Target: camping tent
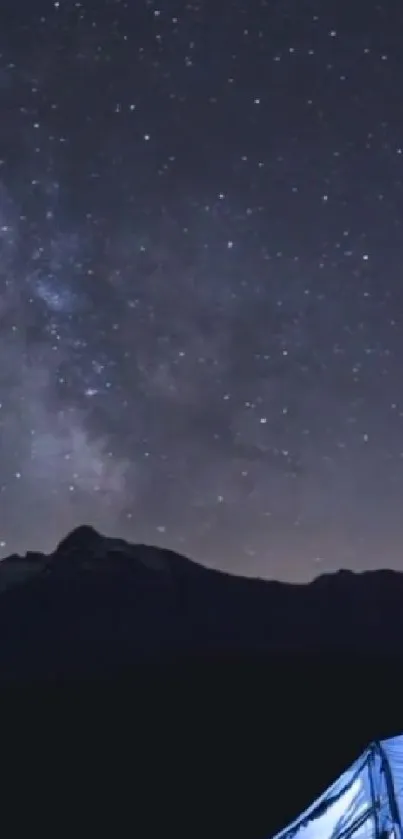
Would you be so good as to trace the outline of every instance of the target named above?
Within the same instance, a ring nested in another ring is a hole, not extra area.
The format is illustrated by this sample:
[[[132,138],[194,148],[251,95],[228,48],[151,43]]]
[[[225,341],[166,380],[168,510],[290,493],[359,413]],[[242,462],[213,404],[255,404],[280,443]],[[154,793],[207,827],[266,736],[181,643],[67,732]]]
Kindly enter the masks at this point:
[[[274,839],[403,839],[403,735],[372,743],[360,758],[295,821],[277,835]]]

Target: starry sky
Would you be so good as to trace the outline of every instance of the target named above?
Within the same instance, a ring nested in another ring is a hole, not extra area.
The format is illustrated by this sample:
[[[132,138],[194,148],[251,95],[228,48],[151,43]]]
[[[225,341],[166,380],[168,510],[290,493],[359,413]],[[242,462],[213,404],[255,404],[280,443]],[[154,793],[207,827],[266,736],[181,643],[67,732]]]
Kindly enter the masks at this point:
[[[403,569],[403,279],[403,13],[399,0],[141,0],[24,0],[1,0],[0,25],[0,551],[51,550],[70,528],[86,521],[111,534],[170,547],[208,565],[243,574],[299,581],[342,567],[358,570],[386,566]]]

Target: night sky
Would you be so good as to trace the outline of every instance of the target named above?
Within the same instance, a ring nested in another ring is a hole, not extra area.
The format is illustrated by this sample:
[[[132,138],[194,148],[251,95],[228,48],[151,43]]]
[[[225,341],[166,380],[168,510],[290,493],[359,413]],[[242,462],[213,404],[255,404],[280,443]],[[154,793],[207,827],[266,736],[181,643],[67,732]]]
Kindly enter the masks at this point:
[[[403,11],[401,0],[196,0],[188,3],[170,0],[1,1],[0,25],[0,555],[31,549],[51,550],[70,528],[86,521],[106,533],[174,548],[204,563],[239,573],[300,581],[339,568],[403,567]]]

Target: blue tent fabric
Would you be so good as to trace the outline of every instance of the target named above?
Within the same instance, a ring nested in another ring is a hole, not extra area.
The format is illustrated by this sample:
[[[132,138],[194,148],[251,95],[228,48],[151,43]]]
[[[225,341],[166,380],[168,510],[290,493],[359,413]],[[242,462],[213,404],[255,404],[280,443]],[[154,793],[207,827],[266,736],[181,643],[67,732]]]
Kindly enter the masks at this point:
[[[277,835],[274,839],[403,839],[403,735],[389,739],[372,743],[360,758],[347,770],[296,820]]]

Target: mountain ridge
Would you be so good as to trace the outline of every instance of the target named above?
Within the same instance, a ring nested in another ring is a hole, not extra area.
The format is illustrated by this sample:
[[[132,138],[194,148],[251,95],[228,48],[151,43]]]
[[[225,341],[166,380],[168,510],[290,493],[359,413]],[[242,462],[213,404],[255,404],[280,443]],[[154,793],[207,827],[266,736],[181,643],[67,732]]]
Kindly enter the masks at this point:
[[[322,585],[329,581],[351,580],[353,578],[364,579],[387,577],[403,578],[403,572],[386,568],[357,571],[343,568],[319,574],[311,580],[306,582],[297,581],[293,582],[240,574],[210,567],[168,548],[158,547],[145,543],[132,543],[123,538],[104,535],[90,525],[79,525],[60,540],[55,549],[48,554],[38,551],[27,551],[25,555],[13,553],[0,560],[0,579],[2,570],[5,566],[19,564],[30,565],[37,570],[42,566],[64,559],[74,561],[76,551],[79,559],[83,560],[82,551],[86,551],[86,559],[91,553],[98,562],[112,553],[115,560],[118,553],[130,559],[155,566],[155,570],[164,570],[164,559],[168,562],[180,563],[196,573],[200,572],[233,579],[240,581],[285,587],[305,589],[312,586]]]
[[[24,557],[11,556],[0,563],[0,675],[29,672],[69,674],[103,673],[107,675],[132,666],[139,658],[225,654],[246,656],[262,654],[266,656],[281,655],[403,653],[403,574],[390,570],[360,572],[343,571],[321,576],[310,583],[298,584],[241,577],[207,568],[172,551],[145,545],[132,545],[124,540],[104,536],[89,526],[81,526],[67,535],[50,554],[29,553]]]

